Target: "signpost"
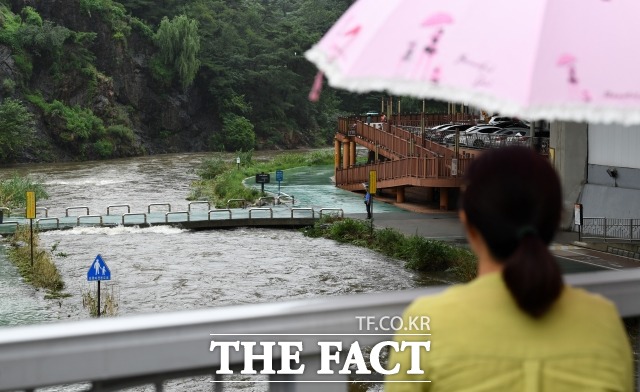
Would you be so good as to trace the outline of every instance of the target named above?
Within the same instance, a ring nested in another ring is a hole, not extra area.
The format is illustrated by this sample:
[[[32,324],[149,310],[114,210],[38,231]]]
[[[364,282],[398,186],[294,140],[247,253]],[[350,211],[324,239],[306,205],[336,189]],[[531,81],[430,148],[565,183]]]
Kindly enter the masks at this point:
[[[280,195],[280,191],[281,183],[283,180],[284,174],[282,170],[276,170],[276,180],[278,183],[278,195]]]
[[[369,177],[369,191],[372,195],[376,193],[377,191],[377,171],[375,170],[370,170]]]
[[[256,175],[256,183],[262,184],[261,185],[261,192],[264,197],[264,184],[266,183],[270,183],[270,174],[262,172],[263,173],[257,174]]]
[[[100,318],[100,282],[103,280],[111,280],[110,271],[100,254],[98,254],[91,265],[87,273],[87,281],[98,281],[97,292],[97,317]]]
[[[33,220],[36,216],[36,205],[35,192],[29,190],[26,194],[26,218],[30,220],[30,241],[31,263],[31,267],[33,268],[34,261],[33,244]]]

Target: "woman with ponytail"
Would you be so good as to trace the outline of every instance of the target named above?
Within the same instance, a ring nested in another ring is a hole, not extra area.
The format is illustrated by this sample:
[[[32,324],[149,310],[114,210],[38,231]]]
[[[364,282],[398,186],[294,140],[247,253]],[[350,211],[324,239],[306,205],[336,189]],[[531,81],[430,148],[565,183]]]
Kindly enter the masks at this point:
[[[434,391],[633,391],[632,357],[627,336],[615,306],[604,298],[564,284],[560,269],[548,248],[559,224],[562,207],[562,198],[559,178],[547,160],[529,149],[514,146],[485,152],[465,172],[465,183],[461,193],[459,214],[471,248],[478,258],[478,276],[470,283],[449,288],[440,294],[417,299],[404,313],[404,325],[412,327],[396,337],[396,341],[430,341],[429,349],[420,348],[420,370],[412,366],[412,350],[391,350],[385,392]],[[428,317],[428,325],[414,322]]]

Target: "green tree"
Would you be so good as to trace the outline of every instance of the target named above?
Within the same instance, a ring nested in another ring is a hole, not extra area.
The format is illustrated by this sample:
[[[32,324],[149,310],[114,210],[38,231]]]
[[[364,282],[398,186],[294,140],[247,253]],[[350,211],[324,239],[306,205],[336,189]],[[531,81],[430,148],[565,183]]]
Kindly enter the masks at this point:
[[[244,117],[233,114],[227,114],[223,120],[224,145],[227,151],[247,151],[253,149],[255,145],[255,138],[254,127],[249,120]]]
[[[33,116],[23,104],[21,101],[15,99],[7,98],[0,103],[0,157],[4,162],[13,160],[18,156],[22,149],[31,142],[33,135],[33,124],[34,126]]]
[[[192,83],[200,66],[200,62],[198,58],[200,47],[200,37],[198,33],[198,22],[184,15],[180,15],[170,20],[166,17],[163,18],[155,35],[154,39],[160,50],[159,55],[162,62],[166,65],[172,66],[177,73],[181,84],[184,90]]]

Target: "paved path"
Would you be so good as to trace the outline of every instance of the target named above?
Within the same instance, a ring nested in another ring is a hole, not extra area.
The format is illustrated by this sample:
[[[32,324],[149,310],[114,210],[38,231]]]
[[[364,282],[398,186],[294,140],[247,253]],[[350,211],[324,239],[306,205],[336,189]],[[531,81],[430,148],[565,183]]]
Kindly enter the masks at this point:
[[[374,214],[374,226],[393,228],[407,235],[417,234],[432,239],[437,239],[462,244],[466,244],[463,228],[455,212],[444,212],[436,211],[423,207],[423,212],[406,211],[394,213]],[[605,269],[612,269],[635,268],[640,267],[640,262],[631,258],[623,257],[575,245],[578,239],[577,233],[567,232],[559,232],[550,249],[566,273],[586,272]],[[347,214],[348,217],[359,219],[366,219],[366,214]],[[415,210],[421,207],[411,206]]]

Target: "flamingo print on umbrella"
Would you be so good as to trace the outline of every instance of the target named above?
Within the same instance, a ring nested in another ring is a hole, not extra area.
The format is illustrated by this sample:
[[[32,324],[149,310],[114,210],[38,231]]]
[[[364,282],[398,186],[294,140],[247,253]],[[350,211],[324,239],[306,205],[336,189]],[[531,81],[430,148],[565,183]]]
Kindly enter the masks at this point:
[[[571,98],[576,98],[580,99],[585,102],[591,102],[591,95],[587,89],[581,89],[579,81],[577,76],[576,65],[577,59],[572,54],[565,53],[560,56],[555,64],[559,67],[568,68],[568,77],[567,82],[569,86],[569,94]]]
[[[345,55],[349,46],[358,36],[362,28],[360,24],[350,25],[344,33],[339,35],[340,40],[334,42],[331,46],[331,55],[328,62],[332,62],[337,58]],[[324,74],[320,70],[315,76],[313,85],[308,97],[309,101],[316,102],[319,100],[322,87]]]
[[[448,13],[435,13],[426,18],[421,24],[421,28],[426,28],[431,30],[435,28],[435,32],[431,35],[427,41],[421,44],[417,44],[413,41],[409,42],[408,48],[401,60],[401,61],[409,64],[414,56],[414,51],[417,47],[419,51],[415,56],[413,74],[418,76],[419,80],[428,78],[435,83],[439,82],[441,67],[431,67],[438,50],[440,42],[445,31],[443,26],[453,23],[453,19]]]

